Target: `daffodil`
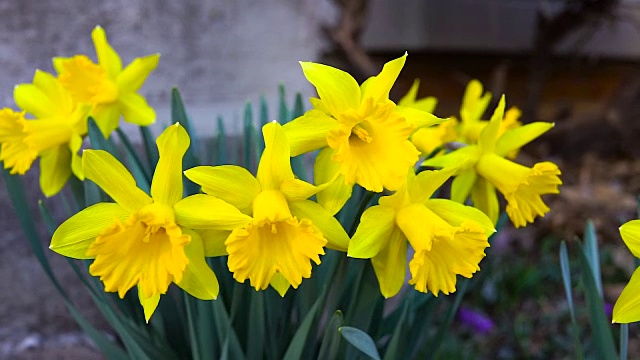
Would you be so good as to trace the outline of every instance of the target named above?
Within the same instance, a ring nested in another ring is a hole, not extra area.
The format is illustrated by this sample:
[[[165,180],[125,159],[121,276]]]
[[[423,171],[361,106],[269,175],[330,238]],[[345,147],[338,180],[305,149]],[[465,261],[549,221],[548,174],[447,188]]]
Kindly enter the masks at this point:
[[[371,191],[380,192],[384,189],[395,190],[402,185],[408,169],[417,163],[419,152],[408,139],[416,129],[438,123],[443,120],[422,110],[397,105],[389,99],[389,92],[404,65],[407,54],[385,64],[379,75],[370,78],[360,85],[347,73],[329,66],[308,62],[301,62],[304,75],[316,88],[320,98],[311,98],[312,109],[283,127],[290,142],[292,157],[321,148],[314,165],[315,184],[330,184],[317,194],[318,202],[332,213],[336,213],[350,196],[355,183]]]
[[[53,59],[53,64],[63,85],[73,96],[76,101],[93,105],[91,114],[105,136],[109,136],[113,130],[117,128],[121,114],[127,122],[143,126],[151,125],[155,120],[156,116],[154,109],[148,105],[144,97],[137,93],[151,71],[155,69],[159,60],[159,53],[135,59],[124,69],[120,57],[110,45],[107,40],[105,32],[99,25],[92,32],[92,37],[98,60],[97,64],[85,55],[79,55],[69,58],[58,57]]]
[[[410,171],[405,185],[392,195],[381,197],[378,205],[368,208],[363,214],[359,225],[349,244],[348,256],[360,258],[370,258],[379,283],[382,295],[387,298],[396,295],[404,283],[406,269],[407,249],[407,239],[415,253],[409,264],[411,276],[409,282],[419,291],[432,293],[436,296],[441,292],[448,294],[455,291],[457,274],[469,278],[479,269],[479,263],[485,256],[485,249],[489,247],[488,238],[495,230],[489,218],[477,209],[444,199],[430,199],[432,193],[444,183],[452,174],[451,170],[446,169],[438,171],[425,171],[417,175]]]
[[[78,152],[81,148],[83,136],[87,133],[87,118],[90,107],[82,105],[78,105],[51,74],[37,70],[31,84],[19,84],[14,89],[14,100],[23,111],[19,112],[6,108],[0,110],[0,158],[11,173],[23,175],[29,170],[36,159],[40,157],[40,186],[44,195],[53,196],[61,190],[73,171],[78,178],[83,179],[80,159]],[[25,119],[26,113],[32,114],[36,119]]]
[[[116,203],[97,203],[81,211],[60,225],[53,235],[50,248],[57,253],[76,259],[95,259],[89,268],[90,275],[100,277],[107,292],[117,292],[121,298],[135,285],[147,322],[157,307],[161,294],[165,294],[172,282],[195,297],[206,300],[216,298],[220,289],[215,275],[205,262],[208,247],[193,229],[227,230],[246,223],[250,218],[222,200],[203,194],[193,195],[183,199],[182,159],[190,143],[187,133],[178,123],[167,128],[156,140],[160,156],[152,182],[150,196],[136,186],[135,180],[125,167],[107,152],[99,150],[85,150],[82,161],[86,177],[102,188]]]
[[[459,170],[452,184],[451,197],[454,201],[463,203],[470,195],[473,204],[489,216],[495,224],[499,214],[499,206],[496,189],[503,194],[507,202],[506,211],[515,227],[520,227],[532,222],[538,216],[543,216],[550,210],[541,199],[541,195],[558,193],[558,186],[562,183],[559,177],[561,172],[553,162],[540,162],[529,168],[504,158],[509,154],[538,137],[553,127],[552,123],[537,122],[509,130],[499,135],[504,113],[505,101],[503,96],[489,123],[481,131],[477,145],[470,145],[441,156],[426,160],[422,165],[439,167],[458,166]]]
[[[628,323],[640,321],[640,266],[634,272],[629,282],[625,287],[616,302],[613,309],[612,319],[613,323]],[[640,257],[640,220],[633,220],[623,224],[620,228],[620,235],[627,246],[635,257]]]
[[[186,177],[197,184],[201,185],[204,192],[217,197],[233,205],[253,219],[249,222],[235,227],[232,232],[209,231],[202,235],[212,239],[212,248],[221,253],[228,253],[228,267],[237,281],[244,282],[247,278],[256,290],[265,290],[270,283],[283,297],[290,285],[297,289],[303,278],[310,278],[312,267],[311,262],[320,263],[320,255],[325,254],[324,247],[345,251],[349,240],[348,236],[335,218],[317,203],[307,199],[317,192],[317,188],[311,184],[295,178],[291,168],[289,143],[282,128],[278,123],[273,122],[263,126],[265,148],[259,163],[256,178],[243,168],[234,165],[196,167],[185,172]],[[213,239],[217,239],[217,245],[213,245]]]

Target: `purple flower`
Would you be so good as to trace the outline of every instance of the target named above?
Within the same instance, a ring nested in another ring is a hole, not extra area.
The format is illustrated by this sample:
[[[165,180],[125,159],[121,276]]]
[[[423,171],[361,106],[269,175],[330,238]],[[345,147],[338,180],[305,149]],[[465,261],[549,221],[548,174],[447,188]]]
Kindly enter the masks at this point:
[[[482,334],[485,334],[490,332],[494,329],[495,325],[492,319],[485,315],[475,310],[465,307],[461,307],[458,312],[458,319],[464,324],[468,325],[476,331]]]

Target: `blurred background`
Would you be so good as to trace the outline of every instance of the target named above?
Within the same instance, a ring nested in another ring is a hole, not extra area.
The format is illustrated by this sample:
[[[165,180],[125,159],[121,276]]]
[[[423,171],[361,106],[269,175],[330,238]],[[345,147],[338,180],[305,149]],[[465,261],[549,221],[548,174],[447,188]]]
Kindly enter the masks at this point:
[[[494,96],[494,106],[503,92],[509,105],[523,109],[522,122],[555,121],[556,128],[524,149],[520,159],[525,163],[551,159],[564,171],[560,195],[547,198],[551,213],[525,229],[502,231],[483,260],[480,285],[465,297],[463,308],[483,317],[492,325],[482,331],[461,319],[452,330],[451,354],[484,358],[572,358],[567,312],[560,279],[557,255],[560,240],[572,241],[581,236],[587,219],[593,219],[601,242],[605,299],[612,305],[634,268],[632,256],[619,238],[617,230],[622,223],[637,216],[637,196],[640,192],[640,55],[640,1],[624,0],[394,0],[278,0],[158,1],[8,0],[0,1],[0,105],[12,107],[13,85],[31,81],[35,68],[52,72],[51,57],[84,54],[96,59],[90,34],[95,25],[104,26],[109,40],[126,65],[136,57],[161,52],[160,63],[141,91],[159,114],[155,134],[168,123],[171,87],[179,87],[191,117],[202,136],[214,135],[214,119],[222,115],[229,131],[240,134],[243,108],[248,101],[257,104],[262,95],[271,104],[276,104],[279,84],[284,84],[290,100],[299,91],[305,99],[316,94],[301,72],[298,61],[320,61],[348,71],[359,81],[378,73],[383,63],[408,51],[408,61],[391,95],[397,101],[409,88],[415,78],[421,78],[420,97],[435,96],[439,101],[435,113],[442,118],[457,114],[467,81],[478,78]],[[1,185],[0,200],[3,204],[0,243],[0,358],[100,358],[80,332],[27,248]],[[81,288],[75,294],[89,316],[101,321]],[[73,280],[64,258],[50,256],[63,279]],[[640,354],[640,333],[631,326],[630,354]],[[35,168],[28,177],[35,187],[37,177]]]

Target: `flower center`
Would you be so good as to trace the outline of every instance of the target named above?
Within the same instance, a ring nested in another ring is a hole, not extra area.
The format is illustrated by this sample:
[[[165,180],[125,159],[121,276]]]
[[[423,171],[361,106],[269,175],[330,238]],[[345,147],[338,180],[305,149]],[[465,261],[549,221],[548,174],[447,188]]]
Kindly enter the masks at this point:
[[[179,226],[175,224],[173,212],[169,206],[155,203],[146,206],[131,216],[123,223],[117,220],[100,234],[87,251],[87,255],[96,257],[89,270],[93,276],[99,276],[105,286],[105,291],[118,293],[121,299],[132,286],[140,285],[144,298],[149,298],[155,295],[166,293],[170,282],[180,282],[188,261],[183,247],[191,241],[190,235],[183,234]]]
[[[358,145],[359,142],[371,143],[373,139],[372,138],[369,133],[371,130],[370,124],[366,121],[364,121],[358,124],[357,124],[352,128],[350,137],[349,142],[351,146]]]
[[[67,91],[79,102],[96,104],[101,103],[112,103],[118,99],[118,89],[114,81],[110,79],[105,69],[94,63],[87,57],[83,55],[77,55],[70,59],[64,61],[60,70],[59,80]]]

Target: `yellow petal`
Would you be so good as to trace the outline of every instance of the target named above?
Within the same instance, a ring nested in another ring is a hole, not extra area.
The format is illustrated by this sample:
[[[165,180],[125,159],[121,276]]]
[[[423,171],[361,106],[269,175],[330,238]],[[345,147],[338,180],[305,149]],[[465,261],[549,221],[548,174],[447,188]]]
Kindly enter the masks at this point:
[[[473,169],[470,169],[459,172],[452,182],[451,191],[451,200],[462,204],[465,203],[470,194],[471,190],[477,179],[476,173]]]
[[[52,115],[52,111],[57,107],[45,93],[32,84],[19,84],[14,87],[14,100],[18,107],[23,110],[34,115],[37,118],[44,118]]]
[[[290,146],[291,156],[297,156],[301,154],[313,151],[321,148],[327,146],[327,133],[333,128],[337,126],[336,120],[320,110],[314,109],[308,111],[303,115],[284,125],[283,127]]]
[[[183,127],[176,123],[163,131],[156,141],[159,153],[159,160],[155,170],[151,186],[151,195],[154,201],[172,206],[180,200],[183,196],[183,178],[182,159],[190,144],[189,136]]]
[[[120,118],[120,106],[116,103],[110,103],[108,104],[96,104],[92,110],[91,115],[100,129],[102,133],[107,139],[118,126]]]
[[[283,182],[280,187],[280,190],[285,196],[289,202],[297,201],[301,201],[306,199],[317,193],[319,189],[315,186],[299,179],[290,179]]]
[[[340,168],[340,164],[331,160],[334,150],[327,147],[320,152],[317,157],[314,166],[314,173],[315,183],[319,186],[322,184],[328,184],[321,191],[316,194],[317,200],[330,214],[336,214],[344,205],[351,196],[353,184],[346,184],[344,176],[337,174]]]
[[[181,281],[177,283],[179,287],[191,295],[202,300],[212,300],[217,298],[219,291],[219,284],[215,274],[208,265],[205,259],[205,255],[202,240],[196,232],[185,230],[185,233],[191,236],[191,241],[184,247],[185,253],[189,261],[182,275]]]
[[[96,51],[99,63],[114,80],[118,73],[122,72],[122,64],[119,56],[107,41],[105,32],[103,28],[97,25],[92,32],[92,38]]]
[[[418,91],[420,83],[420,79],[416,78],[412,84],[412,85],[406,94],[398,101],[398,105],[403,106],[413,106],[417,98]]]
[[[489,217],[493,224],[497,224],[500,212],[500,207],[495,187],[489,182],[480,176],[475,183],[471,190],[471,199],[474,206],[475,207],[484,213]]]
[[[444,155],[426,159],[422,164],[422,166],[439,167],[459,167],[460,171],[471,168],[475,165],[479,157],[478,147],[474,145],[469,145],[456,150]]]
[[[120,109],[125,121],[134,124],[142,126],[147,126],[154,123],[156,118],[156,114],[153,108],[149,106],[144,97],[136,93],[129,93],[127,94],[123,94],[118,98]]]
[[[71,153],[67,146],[63,145],[48,150],[41,155],[40,160],[40,186],[44,195],[50,197],[60,192],[71,174]]]
[[[346,251],[349,244],[349,237],[338,220],[334,217],[326,210],[321,206],[315,202],[308,200],[293,202],[289,203],[291,213],[299,219],[309,219],[322,233],[327,241],[326,247],[332,249],[340,251]]]
[[[381,294],[386,298],[394,296],[400,291],[404,282],[406,271],[407,249],[407,242],[405,236],[399,229],[395,228],[391,233],[387,242],[371,260],[375,273],[379,283]]]
[[[366,87],[366,93],[363,93],[363,98],[368,97],[372,97],[375,102],[389,99],[389,93],[406,61],[407,53],[402,56],[388,62],[384,65],[382,71],[374,78],[375,80]]]
[[[504,94],[501,98],[499,103],[493,114],[489,123],[481,132],[478,140],[478,144],[479,148],[482,153],[490,153],[494,151],[498,134],[502,120],[504,115],[505,103],[505,99]]]
[[[25,142],[25,140],[29,134],[25,130],[25,123],[24,112],[17,112],[9,108],[0,109],[0,142],[1,146],[0,153],[0,159],[4,164],[4,169],[11,169],[10,173],[24,175],[31,167],[31,166],[38,156],[38,149]]]
[[[83,167],[85,177],[94,182],[112,198],[117,203],[123,208],[131,213],[135,212],[144,206],[151,203],[152,199],[140,189],[136,185],[135,179],[123,165],[111,155],[105,151],[99,150],[85,150],[82,157]]]
[[[89,246],[102,231],[113,223],[115,218],[123,221],[128,217],[129,212],[121,208],[118,204],[110,203],[98,203],[87,208],[79,212],[68,219],[59,226],[54,233],[51,240],[50,249],[62,255],[73,258],[80,259],[87,259],[92,258],[86,255],[86,251]]]
[[[184,173],[187,178],[202,187],[203,192],[216,197],[232,205],[245,214],[252,214],[252,201],[261,190],[261,186],[249,171],[241,167],[233,165],[223,165],[221,166],[200,166],[186,170]]]
[[[202,239],[205,257],[213,257],[229,255],[227,254],[225,242],[232,231],[224,230],[206,229],[197,231]]]
[[[406,120],[410,124],[416,129],[424,127],[428,127],[442,123],[449,119],[440,118],[428,112],[415,108],[403,106],[396,106],[396,111],[400,113]]]
[[[448,167],[441,170],[427,171],[423,171],[416,176],[409,189],[412,202],[423,202],[428,200],[433,194],[440,187],[457,171],[457,167]]]
[[[505,156],[511,152],[516,150],[540,136],[555,126],[553,123],[539,122],[528,124],[505,132],[496,142],[495,153],[502,156]]]
[[[478,224],[483,229],[485,234],[488,236],[492,235],[495,231],[494,224],[483,212],[473,207],[464,205],[445,199],[433,199],[424,204],[428,208],[439,217],[452,226],[459,227],[465,223],[471,221]]]
[[[473,79],[468,83],[463,96],[463,99],[460,111],[462,121],[466,123],[471,123],[480,120],[486,109],[491,99],[492,95],[489,91],[483,95],[483,86],[480,81]]]
[[[290,151],[287,139],[281,125],[275,121],[264,125],[262,129],[265,143],[265,149],[260,159],[256,177],[261,185],[263,190],[270,189],[279,189],[281,185],[284,181],[294,179],[290,161]]]
[[[394,221],[396,214],[394,210],[387,206],[381,206],[377,205],[369,208],[363,213],[355,233],[349,243],[348,250],[348,256],[358,258],[371,258],[377,255],[388,242],[395,227]]]
[[[243,226],[252,220],[250,217],[242,213],[237,209],[231,205],[211,195],[197,194],[185,198],[177,202],[173,208],[176,218],[177,224],[186,228],[193,229],[204,229],[233,230],[234,228]]]
[[[139,301],[143,309],[145,320],[148,323],[151,317],[155,311],[159,303],[160,297],[159,293],[153,295],[147,298],[144,298],[145,291],[139,283],[138,288],[138,295]]]
[[[278,292],[281,297],[284,297],[291,285],[289,283],[283,275],[279,273],[275,273],[272,278],[270,282],[270,285]]]
[[[625,243],[635,257],[640,257],[640,220],[632,220],[622,225],[619,230],[622,238]]]
[[[628,323],[640,321],[640,268],[637,268],[634,272],[629,282],[625,287],[616,302],[613,309],[612,320],[613,323]]]
[[[119,89],[124,92],[136,92],[142,85],[150,73],[152,71],[157,67],[160,55],[161,54],[154,54],[139,58],[135,58],[118,76],[116,80]]]
[[[402,207],[397,213],[395,219],[396,225],[400,228],[415,250],[418,251],[423,249],[427,250],[431,250],[435,237],[451,236],[453,230],[452,226],[448,224],[441,218],[423,204],[415,203]]]
[[[305,76],[315,87],[324,106],[331,114],[335,116],[349,109],[353,109],[358,107],[360,103],[360,89],[357,83],[353,77],[344,71],[326,65],[309,62],[300,62],[303,71]]]

